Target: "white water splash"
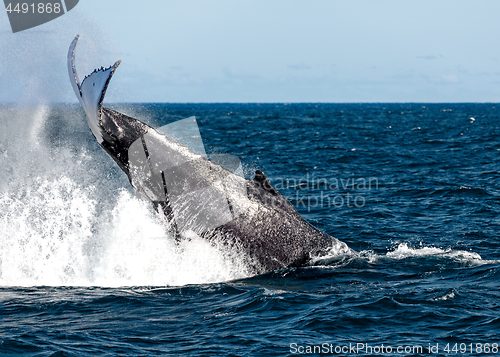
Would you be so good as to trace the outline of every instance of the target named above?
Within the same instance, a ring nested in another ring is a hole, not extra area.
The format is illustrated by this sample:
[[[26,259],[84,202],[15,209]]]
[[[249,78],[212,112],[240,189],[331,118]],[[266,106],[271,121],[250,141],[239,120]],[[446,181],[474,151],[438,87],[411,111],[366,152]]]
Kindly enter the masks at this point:
[[[389,259],[394,260],[400,260],[414,258],[425,258],[432,257],[443,258],[473,265],[494,264],[500,262],[499,260],[484,260],[478,253],[461,250],[454,250],[450,248],[445,249],[437,247],[425,247],[413,248],[406,242],[397,244],[394,250],[389,251],[385,254],[378,254],[371,250],[358,252],[352,250],[344,251],[334,250],[326,255],[312,259],[311,265],[326,265],[329,267],[341,267],[348,263],[352,258],[365,260],[371,264],[376,264],[377,262]]]
[[[245,265],[242,257],[227,251],[220,250],[194,234],[178,245],[165,229],[164,221],[149,208],[149,203],[133,196],[126,190],[120,190],[112,213],[96,216],[98,203],[91,187],[84,189],[66,176],[51,181],[41,179],[37,188],[9,194],[4,192],[0,197],[0,229],[3,233],[0,243],[0,285],[7,286],[59,285],[84,286],[139,286],[143,285],[166,286],[217,282],[246,277],[250,274]]]
[[[3,169],[0,173],[0,282],[0,286],[142,286],[146,285],[167,286],[219,282],[251,276],[244,257],[228,249],[215,246],[193,234],[177,244],[165,227],[165,222],[153,210],[150,203],[138,198],[124,188],[129,184],[121,173],[118,179],[109,179],[114,163],[99,150],[92,153],[77,147],[80,142],[76,139],[76,149],[69,144],[56,147],[44,137],[44,127],[50,119],[51,109],[44,106],[28,110],[16,108],[0,108],[0,118],[4,130],[0,135],[0,165]],[[85,128],[85,118],[77,118]]]
[[[246,268],[243,257],[234,252],[220,249],[193,233],[177,244],[165,227],[165,223],[162,218],[151,210],[150,203],[133,196],[127,191],[121,190],[116,206],[111,213],[111,222],[105,237],[100,237],[107,242],[101,253],[103,257],[102,262],[96,270],[95,282],[99,285],[176,285],[195,284],[225,281],[250,276],[250,271]]]
[[[407,243],[400,243],[396,249],[386,254],[386,257],[396,259],[403,259],[411,257],[427,257],[436,256],[450,258],[455,260],[466,261],[476,263],[482,260],[481,256],[477,253],[459,250],[453,250],[450,248],[445,249],[434,247],[428,247],[414,248],[410,247]]]
[[[445,294],[441,296],[431,299],[433,301],[444,301],[454,299],[456,296],[455,292],[453,291],[450,292]]]

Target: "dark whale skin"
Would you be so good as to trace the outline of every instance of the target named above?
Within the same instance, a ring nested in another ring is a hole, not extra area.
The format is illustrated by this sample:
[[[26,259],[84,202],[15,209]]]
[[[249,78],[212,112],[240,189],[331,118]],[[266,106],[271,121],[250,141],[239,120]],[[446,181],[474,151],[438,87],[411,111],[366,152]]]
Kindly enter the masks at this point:
[[[310,258],[330,253],[341,254],[351,252],[346,244],[318,230],[302,218],[291,203],[272,186],[264,173],[257,169],[254,179],[244,179],[246,198],[253,208],[243,212],[228,222],[215,228],[199,233],[202,237],[210,241],[244,253],[247,257],[246,262],[254,273],[264,273],[283,268],[301,266],[307,263]],[[108,68],[96,70],[80,83],[74,66],[74,53],[78,35],[70,46],[68,57],[68,68],[71,82],[76,94],[86,113],[90,129],[100,145],[125,173],[133,185],[129,164],[129,148],[135,142],[149,132],[156,132],[153,128],[134,118],[102,106],[104,96],[110,80],[120,61]],[[153,205],[165,218],[177,239],[182,239],[176,227],[167,193],[165,201],[152,201]],[[215,173],[230,174],[226,169],[204,158],[209,168],[207,175]],[[234,211],[228,198],[229,209]],[[168,188],[164,182],[166,193]]]

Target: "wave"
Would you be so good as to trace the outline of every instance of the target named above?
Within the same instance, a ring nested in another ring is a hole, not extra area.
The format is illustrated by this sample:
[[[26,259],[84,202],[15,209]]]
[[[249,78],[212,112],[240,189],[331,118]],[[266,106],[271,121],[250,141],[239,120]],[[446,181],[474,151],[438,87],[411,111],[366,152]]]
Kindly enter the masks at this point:
[[[451,248],[427,247],[411,247],[408,243],[404,242],[399,244],[393,249],[388,251],[384,254],[378,254],[371,250],[367,250],[359,252],[352,251],[346,254],[340,254],[334,250],[322,256],[314,257],[311,261],[311,265],[324,265],[332,267],[344,266],[353,259],[358,259],[363,260],[371,264],[377,264],[378,262],[393,261],[415,258],[432,258],[443,259],[463,263],[467,265],[472,265],[495,264],[500,263],[500,260],[490,260],[484,259],[478,254],[474,252],[461,250],[455,250]]]
[[[489,261],[483,260],[479,254],[472,252],[460,250],[454,250],[450,248],[444,249],[436,247],[426,247],[414,248],[409,246],[408,243],[400,243],[395,250],[391,251],[386,254],[386,257],[398,260],[415,257],[441,257],[478,264],[488,263]]]

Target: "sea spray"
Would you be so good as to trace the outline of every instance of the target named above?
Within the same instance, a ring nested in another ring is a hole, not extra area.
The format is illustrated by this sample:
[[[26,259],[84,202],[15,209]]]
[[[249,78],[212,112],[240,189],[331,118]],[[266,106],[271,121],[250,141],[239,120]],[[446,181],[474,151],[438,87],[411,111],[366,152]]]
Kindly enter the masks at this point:
[[[0,172],[0,229],[3,233],[0,243],[0,285],[8,286],[63,285],[68,286],[179,285],[225,281],[251,275],[243,256],[226,247],[218,247],[193,234],[178,244],[169,233],[166,222],[156,214],[150,203],[136,196],[129,187],[126,177],[118,171],[113,162],[98,148],[92,147],[90,134],[82,129],[86,124],[81,113],[69,106],[51,107],[41,105],[29,108],[8,106],[0,108],[0,119],[5,125],[0,137],[0,165],[5,169]]]

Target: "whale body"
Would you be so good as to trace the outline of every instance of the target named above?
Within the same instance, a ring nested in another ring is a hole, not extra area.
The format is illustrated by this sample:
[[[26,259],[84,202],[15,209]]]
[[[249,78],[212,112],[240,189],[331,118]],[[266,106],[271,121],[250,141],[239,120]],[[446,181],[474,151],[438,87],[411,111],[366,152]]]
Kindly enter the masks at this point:
[[[86,114],[88,125],[97,141],[128,177],[133,187],[149,199],[177,239],[184,239],[188,232],[193,232],[215,244],[232,249],[246,255],[246,261],[254,273],[263,273],[283,268],[305,265],[312,257],[323,255],[333,251],[342,254],[350,251],[346,244],[320,231],[303,219],[290,202],[273,187],[264,173],[257,169],[254,180],[245,179],[238,169],[238,161],[228,155],[209,159],[203,150],[182,142],[182,136],[162,132],[136,119],[102,106],[107,87],[120,61],[109,67],[97,69],[80,82],[75,66],[75,49],[80,36],[76,36],[68,51],[68,68],[70,80],[76,95]],[[193,128],[195,118],[187,118],[177,124]]]

